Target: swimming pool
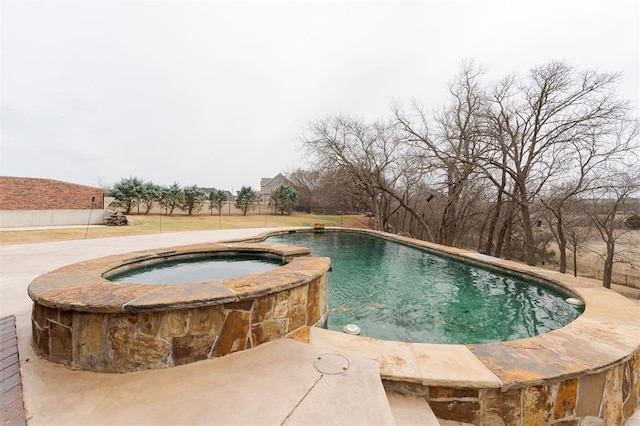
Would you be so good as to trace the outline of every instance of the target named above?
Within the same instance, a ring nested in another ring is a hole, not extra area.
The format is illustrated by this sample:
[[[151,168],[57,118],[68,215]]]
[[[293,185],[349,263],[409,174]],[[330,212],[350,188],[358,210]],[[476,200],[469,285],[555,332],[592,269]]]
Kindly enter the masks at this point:
[[[491,270],[372,235],[349,232],[298,232],[268,237],[266,241],[299,245],[310,248],[313,256],[330,256],[333,270],[329,273],[328,299],[329,309],[327,329],[342,331],[346,324],[358,324],[362,335],[385,340],[397,340],[409,342],[464,344],[496,342],[531,337],[562,327],[578,317],[583,310],[565,302],[570,295],[549,286],[511,274]]]

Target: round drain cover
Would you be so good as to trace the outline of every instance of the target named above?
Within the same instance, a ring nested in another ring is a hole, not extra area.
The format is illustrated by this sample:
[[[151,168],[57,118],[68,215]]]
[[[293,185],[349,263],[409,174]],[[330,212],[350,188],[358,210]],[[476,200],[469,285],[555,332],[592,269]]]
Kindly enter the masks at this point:
[[[340,354],[332,353],[319,355],[314,361],[314,366],[316,370],[323,374],[335,375],[343,373],[349,369],[350,363],[348,359],[344,356]]]

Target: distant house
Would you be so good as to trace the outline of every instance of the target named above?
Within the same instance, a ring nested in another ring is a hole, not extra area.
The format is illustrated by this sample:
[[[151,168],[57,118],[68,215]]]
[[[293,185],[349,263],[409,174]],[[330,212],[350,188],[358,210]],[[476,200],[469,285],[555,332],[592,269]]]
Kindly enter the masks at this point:
[[[213,192],[218,190],[218,189],[211,187],[199,187],[199,189],[203,191],[207,196],[207,197]],[[234,194],[227,190],[223,190],[226,195],[226,199],[232,201],[235,199]]]
[[[261,187],[260,194],[260,198],[261,202],[269,202],[272,192],[276,190],[280,185],[290,185],[290,184],[286,177],[280,173],[272,178],[262,178],[260,183]]]

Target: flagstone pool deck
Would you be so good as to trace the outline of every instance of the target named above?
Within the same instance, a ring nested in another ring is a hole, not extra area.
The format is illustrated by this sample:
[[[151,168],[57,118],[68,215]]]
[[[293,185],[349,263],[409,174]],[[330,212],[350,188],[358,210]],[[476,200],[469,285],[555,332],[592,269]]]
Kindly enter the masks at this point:
[[[599,416],[588,404],[587,388],[601,388],[601,415],[620,420],[629,419],[640,398],[640,307],[626,298],[601,288],[598,282],[574,278],[539,269],[532,271],[551,280],[560,280],[588,303],[584,315],[566,327],[531,339],[483,345],[435,345],[380,341],[312,328],[301,330],[297,340],[283,339],[226,356],[166,369],[114,374],[74,371],[38,358],[31,349],[31,301],[26,290],[29,283],[39,275],[68,264],[104,256],[153,248],[249,238],[280,228],[219,231],[204,231],[4,246],[0,247],[0,318],[15,314],[25,412],[28,424],[401,424],[418,418],[422,424],[439,424],[433,415],[402,417],[402,397],[392,396],[391,389],[427,398],[437,415],[451,409],[452,405],[469,413],[460,418],[477,419],[477,413],[501,415],[502,406],[515,410],[513,422],[578,424],[575,419]],[[448,249],[453,254],[510,267],[526,272],[531,268],[512,262],[483,257],[465,250]],[[536,418],[536,404],[542,405],[546,414]],[[467,389],[466,395],[451,395],[451,389]],[[508,396],[507,402],[495,400],[499,394]],[[535,410],[517,409],[529,403]],[[610,386],[606,375],[615,375]]]

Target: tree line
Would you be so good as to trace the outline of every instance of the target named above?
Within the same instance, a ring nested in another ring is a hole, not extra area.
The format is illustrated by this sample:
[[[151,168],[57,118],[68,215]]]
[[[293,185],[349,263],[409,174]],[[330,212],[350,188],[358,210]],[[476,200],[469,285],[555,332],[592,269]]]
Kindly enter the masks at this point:
[[[639,125],[635,109],[615,92],[621,74],[579,69],[563,61],[552,61],[533,68],[525,75],[511,74],[487,83],[485,71],[472,61],[463,64],[449,86],[449,101],[439,109],[429,112],[416,100],[407,105],[395,102],[387,116],[373,122],[341,114],[311,122],[300,140],[314,166],[291,173],[288,177],[300,195],[300,203],[310,205],[337,204],[372,215],[376,229],[405,234],[446,245],[473,248],[485,254],[521,260],[531,265],[545,261],[549,244],[555,241],[558,251],[560,273],[567,271],[567,252],[575,253],[588,232],[598,235],[606,245],[603,284],[610,287],[616,242],[624,231],[621,225],[640,189],[640,170],[637,166]]]
[[[115,198],[109,206],[122,209],[125,214],[130,214],[134,208],[142,208],[141,213],[147,214],[156,206],[162,207],[167,215],[172,215],[176,209],[186,212],[190,216],[195,213],[200,212],[207,203],[211,213],[215,209],[220,216],[225,202],[234,202],[234,206],[245,215],[250,211],[256,209],[260,200],[260,195],[258,191],[249,186],[244,186],[234,195],[227,191],[215,189],[208,193],[195,185],[183,187],[176,182],[169,186],[163,186],[135,177],[120,178],[112,187],[109,194]],[[282,184],[271,193],[269,200],[269,208],[275,212],[291,214],[298,197],[297,193],[292,187]]]

